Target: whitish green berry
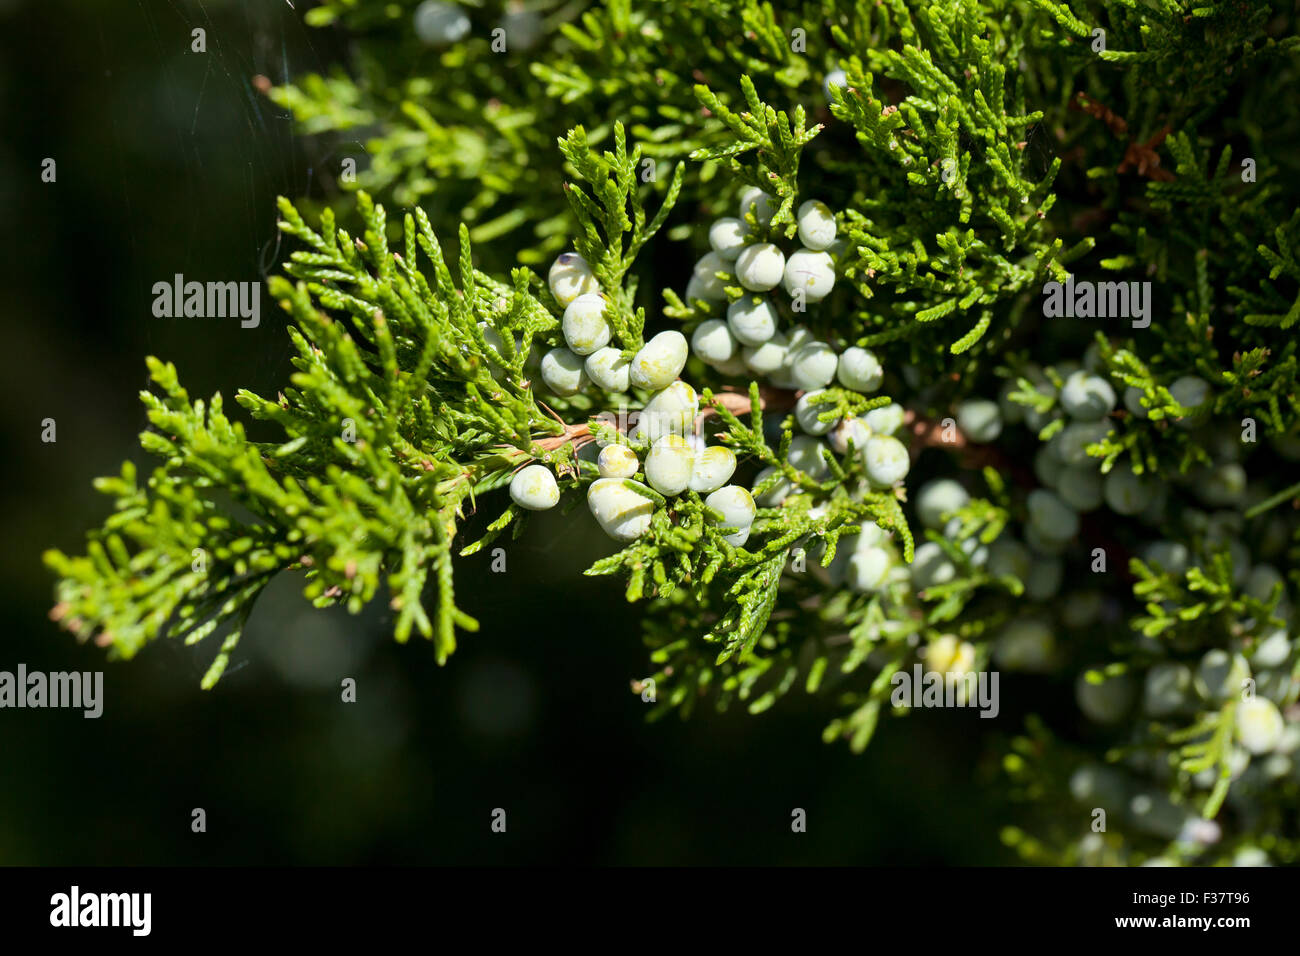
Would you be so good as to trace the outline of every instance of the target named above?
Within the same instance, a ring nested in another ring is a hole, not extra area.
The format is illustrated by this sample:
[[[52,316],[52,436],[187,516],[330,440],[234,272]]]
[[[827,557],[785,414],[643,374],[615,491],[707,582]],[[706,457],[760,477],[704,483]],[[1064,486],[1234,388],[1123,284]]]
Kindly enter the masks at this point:
[[[1155,717],[1167,717],[1188,707],[1192,701],[1193,676],[1190,668],[1180,663],[1162,662],[1154,665],[1148,670],[1144,683],[1143,695],[1144,709],[1148,715]]]
[[[755,495],[755,500],[761,507],[774,507],[780,505],[793,489],[789,480],[782,476],[768,491]],[[753,486],[755,490],[762,486],[766,480],[778,472],[776,466],[768,466],[761,470],[756,477]]]
[[[549,469],[539,464],[529,464],[515,473],[509,485],[510,495],[515,504],[524,509],[536,511],[546,510],[558,504],[560,495],[556,479]]]
[[[838,365],[838,358],[832,348],[826,343],[814,341],[803,346],[792,357],[790,367],[793,380],[798,388],[804,390],[812,390],[825,387],[831,383],[835,376]]]
[[[806,327],[801,325],[797,325],[790,328],[786,334],[790,351],[792,355],[804,346],[817,341],[815,335]]]
[[[655,441],[648,452],[645,463],[645,475],[650,486],[664,496],[673,496],[679,494],[689,486],[693,471],[695,455],[694,450],[685,439],[677,435],[664,435]]]
[[[637,486],[648,491],[645,486],[627,479],[599,478],[589,486],[587,497],[589,509],[604,532],[618,542],[626,543],[636,539],[649,528],[654,508],[653,502],[649,497],[630,488],[629,484]]]
[[[837,230],[835,218],[829,207],[819,200],[808,200],[801,204],[797,212],[796,219],[799,241],[809,250],[820,251],[828,249],[835,241]]]
[[[827,73],[824,79],[823,86],[824,95],[828,104],[833,104],[834,102],[831,91],[834,88],[846,89],[848,84],[847,73],[841,69],[836,69]]]
[[[738,351],[732,358],[722,362],[713,363],[713,368],[721,374],[725,376],[738,377],[746,376],[748,370],[740,350],[741,346],[738,343],[737,347]]]
[[[1050,540],[1057,541],[1065,541],[1074,537],[1079,531],[1079,517],[1077,512],[1062,501],[1056,493],[1045,489],[1036,489],[1028,495],[1027,504],[1030,520],[1039,533]]]
[[[490,373],[495,380],[501,381],[506,377],[507,373],[504,367],[507,361],[508,350],[502,337],[490,323],[481,320],[477,325],[488,348],[488,356],[490,363]]]
[[[1237,505],[1244,500],[1247,489],[1247,473],[1241,465],[1234,462],[1226,462],[1214,466],[1206,470],[1199,481],[1195,482],[1194,489],[1205,503],[1218,506]]]
[[[1047,601],[1058,593],[1064,577],[1064,563],[1061,558],[1054,556],[1041,556],[1031,564],[1027,577],[1022,580],[1025,586],[1025,596],[1032,601]]]
[[[744,220],[747,214],[752,211],[761,227],[766,227],[770,222],[777,209],[777,205],[773,197],[757,187],[748,187],[742,192],[739,204],[739,219]]]
[[[584,365],[587,375],[598,387],[611,392],[626,392],[630,386],[630,360],[624,358],[620,349],[608,346],[595,351],[587,356]]]
[[[1245,749],[1254,754],[1263,754],[1274,750],[1280,742],[1285,725],[1281,714],[1273,702],[1265,698],[1257,696],[1240,702],[1237,706],[1235,718],[1235,734],[1237,739]]]
[[[1044,535],[1036,525],[1031,522],[1024,525],[1024,540],[1035,554],[1054,556],[1063,554],[1069,545],[1069,539],[1055,539]]]
[[[724,281],[717,277],[717,273],[731,273],[733,269],[732,265],[721,257],[717,252],[708,252],[696,262],[686,292],[687,301],[698,299],[709,301],[724,301],[726,297]]]
[[[1115,390],[1104,378],[1080,370],[1073,373],[1065,380],[1060,395],[1061,404],[1067,414],[1077,421],[1099,421],[1114,409],[1116,402]]]
[[[955,480],[945,478],[930,481],[921,487],[916,499],[917,514],[924,527],[937,529],[942,526],[946,515],[962,508],[970,501],[970,494]]]
[[[1013,576],[1023,583],[1027,579],[1034,559],[1027,547],[1014,539],[1002,535],[990,547],[990,553],[987,566],[989,573],[995,577]]]
[[[1155,541],[1146,546],[1144,550],[1144,560],[1178,576],[1182,575],[1187,570],[1191,559],[1190,553],[1184,544],[1172,541]]]
[[[445,46],[456,42],[464,38],[470,30],[471,26],[469,18],[459,6],[437,0],[426,0],[416,8],[413,19],[414,28],[417,36],[424,44],[431,46]]]
[[[1119,514],[1128,516],[1135,515],[1144,510],[1152,501],[1154,489],[1151,479],[1138,476],[1129,464],[1117,464],[1103,479],[1103,489],[1106,502],[1111,509]]]
[[[1130,413],[1139,418],[1144,419],[1148,418],[1149,412],[1141,403],[1143,396],[1143,390],[1133,386],[1127,386],[1123,396],[1123,401],[1126,408]]]
[[[510,49],[527,50],[535,46],[545,29],[541,16],[535,11],[524,9],[508,10],[500,22],[509,40]]]
[[[1051,668],[1055,650],[1055,640],[1051,627],[1043,621],[1035,618],[1026,618],[1010,621],[996,639],[992,657],[1001,666],[1013,671],[1042,672]]]
[[[760,376],[772,376],[783,368],[788,358],[788,345],[786,337],[777,331],[769,340],[758,346],[747,346],[742,349],[742,356],[746,366],[753,373]]]
[[[737,465],[737,459],[735,454],[729,447],[717,445],[708,447],[696,454],[689,486],[693,491],[703,494],[715,491],[727,483],[733,475]]]
[[[566,307],[562,321],[562,331],[569,348],[576,354],[586,356],[607,345],[611,337],[611,329],[605,318],[607,302],[600,293],[587,293],[577,297]]]
[[[1258,643],[1251,658],[1252,667],[1262,669],[1283,667],[1290,658],[1292,647],[1286,628],[1282,627],[1270,630]]]
[[[725,535],[724,539],[733,546],[740,547],[747,541],[756,513],[755,502],[749,491],[737,485],[729,485],[711,492],[705,500],[706,506],[722,514],[721,527],[737,529]]]
[[[870,480],[880,486],[891,486],[902,480],[910,470],[910,458],[907,448],[897,439],[891,436],[872,435],[868,438],[862,451],[862,457]]]
[[[896,403],[892,403],[866,412],[863,418],[873,433],[885,435],[895,435],[903,425],[905,413],[904,407]]]
[[[912,578],[916,588],[920,590],[950,582],[957,576],[958,570],[953,562],[936,542],[926,541],[915,548],[911,570]]]
[[[598,459],[598,468],[601,478],[631,478],[636,474],[640,466],[636,453],[626,445],[616,444],[606,446],[600,451]]]
[[[1266,867],[1271,865],[1267,853],[1258,847],[1241,847],[1234,855],[1232,865],[1236,867]]]
[[[1086,464],[1066,467],[1060,472],[1056,484],[1056,489],[1062,500],[1079,512],[1089,512],[1099,507],[1103,499],[1103,479],[1095,468]]]
[[[1273,565],[1266,563],[1261,563],[1254,566],[1249,574],[1244,590],[1258,601],[1265,602],[1271,600],[1274,591],[1278,585],[1282,585],[1282,600],[1286,601],[1285,580],[1281,574]]]
[[[1271,437],[1271,444],[1279,456],[1288,461],[1300,461],[1300,435],[1286,435]]]
[[[688,342],[680,332],[669,330],[657,334],[637,352],[631,364],[630,375],[631,384],[635,387],[656,390],[665,388],[679,376],[685,365],[689,352]]]
[[[846,564],[845,584],[852,590],[860,592],[873,592],[879,590],[886,582],[894,563],[890,553],[881,547],[869,546],[864,548],[857,549],[850,555]]]
[[[785,291],[793,297],[802,292],[805,302],[816,302],[825,298],[833,289],[835,281],[834,264],[829,252],[800,249],[790,255],[785,262],[783,274]]]
[[[1127,809],[1134,826],[1146,832],[1167,840],[1172,840],[1185,832],[1193,819],[1187,810],[1173,803],[1167,795],[1154,789],[1147,789],[1131,798]]]
[[[945,634],[931,641],[925,649],[924,658],[926,670],[942,674],[952,674],[959,675],[971,672],[975,667],[976,653],[974,646],[951,634]]]
[[[725,263],[734,263],[747,242],[747,228],[740,219],[732,217],[723,217],[715,221],[709,229],[708,238],[712,249]]]
[[[803,431],[810,435],[818,436],[823,435],[830,431],[835,425],[834,421],[823,422],[819,420],[818,416],[828,412],[834,407],[834,403],[818,404],[813,404],[813,400],[826,393],[826,389],[817,389],[805,393],[798,399],[795,405],[794,412],[797,422]]]
[[[1199,377],[1190,375],[1178,378],[1169,387],[1170,394],[1179,405],[1190,410],[1186,417],[1176,419],[1176,424],[1184,428],[1189,428],[1201,423],[1208,412],[1208,403],[1210,396],[1210,385]]]
[[[700,324],[692,334],[691,343],[691,351],[707,364],[714,365],[730,361],[738,355],[740,346],[725,321],[711,318]]]
[[[732,333],[738,341],[747,346],[758,346],[772,339],[776,332],[778,314],[766,297],[754,295],[744,295],[727,306],[727,323]]]
[[[1099,684],[1088,681],[1087,672],[1081,672],[1078,677],[1075,687],[1076,700],[1082,712],[1092,721],[1102,724],[1114,724],[1125,717],[1136,696],[1136,686],[1131,676],[1124,674],[1107,677],[1103,676]]]
[[[1062,622],[1068,627],[1077,628],[1088,627],[1099,619],[1104,609],[1105,599],[1101,592],[1094,590],[1069,592],[1063,603],[1061,614]]]
[[[1019,391],[1019,384],[1014,378],[1003,383],[999,390],[997,399],[1004,424],[1020,424],[1024,419],[1025,407],[1011,398],[1012,393]]]
[[[1078,465],[1090,463],[1097,468],[1101,462],[1087,454],[1087,446],[1103,441],[1109,432],[1109,426],[1103,423],[1073,423],[1065,427],[1053,440],[1059,458],[1067,465]]]
[[[989,443],[997,439],[1002,429],[1002,422],[998,404],[994,401],[982,399],[975,399],[962,402],[956,408],[956,422],[967,440],[978,443]]]
[[[638,417],[635,429],[635,436],[642,441],[651,442],[666,434],[686,435],[690,430],[699,409],[697,393],[689,384],[683,381],[675,381],[648,400]]]
[[[1125,775],[1115,768],[1096,764],[1086,764],[1075,771],[1070,777],[1069,784],[1070,794],[1081,803],[1091,805],[1116,806],[1127,802],[1129,785]]]
[[[1240,694],[1246,686],[1245,682],[1252,677],[1249,664],[1241,654],[1230,654],[1226,651],[1217,648],[1209,651],[1203,656],[1197,668],[1195,682],[1198,693],[1208,701],[1220,703]]]
[[[556,347],[547,352],[541,363],[541,372],[543,381],[547,389],[557,396],[566,397],[574,395],[581,391],[587,383],[583,358],[564,347]]]
[[[566,307],[580,295],[599,291],[599,285],[589,265],[583,257],[574,252],[566,252],[557,257],[550,268],[548,275],[548,283],[553,296],[562,307]]]
[[[783,278],[785,266],[785,256],[778,247],[770,243],[761,243],[745,247],[736,260],[735,269],[736,275],[741,285],[748,290],[761,292],[769,290],[777,286]]]
[[[801,435],[793,438],[789,449],[788,458],[789,463],[797,469],[815,478],[823,478],[830,470],[821,452],[823,444],[815,438],[805,435]]]
[[[1054,488],[1058,482],[1061,474],[1067,466],[1060,458],[1057,452],[1057,444],[1055,440],[1042,444],[1035,454],[1033,465],[1035,474],[1041,484]]]
[[[850,347],[838,356],[837,373],[838,380],[844,387],[855,391],[867,393],[877,390],[883,381],[883,369],[876,355],[869,350],[857,347]]]
[[[863,454],[867,441],[874,433],[863,417],[844,418],[828,435],[828,440],[832,448],[839,454],[845,454],[851,442],[859,455]]]

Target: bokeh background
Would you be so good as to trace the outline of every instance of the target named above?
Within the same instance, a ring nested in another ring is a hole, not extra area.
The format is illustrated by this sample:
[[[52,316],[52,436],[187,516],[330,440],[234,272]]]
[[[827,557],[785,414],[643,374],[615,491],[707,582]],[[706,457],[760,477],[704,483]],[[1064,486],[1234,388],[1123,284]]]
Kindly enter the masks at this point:
[[[834,703],[797,694],[761,717],[708,711],[653,722],[629,683],[647,672],[637,607],[625,604],[616,583],[579,574],[610,546],[581,515],[544,514],[510,550],[506,574],[490,574],[486,556],[461,563],[459,600],[483,625],[442,668],[425,642],[395,645],[382,606],[357,617],[312,609],[300,596],[301,582],[282,577],[262,598],[227,675],[212,692],[197,686],[216,647],[158,643],[131,662],[106,663],[102,649],[79,645],[47,620],[54,584],[39,557],[48,546],[75,552],[111,505],[90,484],[129,457],[148,466],[137,446],[147,353],[175,362],[192,396],[249,387],[270,395],[290,377],[289,346],[278,308],[264,298],[260,328],[241,329],[237,320],[161,319],[152,316],[152,284],[179,273],[196,280],[262,280],[279,258],[274,196],[325,198],[333,183],[321,171],[358,146],[296,137],[286,116],[256,91],[255,75],[276,80],[349,62],[346,36],[308,28],[285,0],[0,0],[0,209],[5,253],[0,259],[0,427],[4,434],[0,670],[105,670],[105,705],[98,721],[74,711],[0,710],[0,864],[183,864],[234,863],[965,864],[1011,862],[997,835],[1009,818],[986,760],[995,736],[1015,732],[1021,712],[1005,704],[999,720],[980,720],[974,711],[924,713],[888,721],[862,757],[819,739]],[[1011,694],[1004,682],[1003,698],[1027,709],[1051,702],[1052,690]],[[357,679],[358,702],[341,704],[339,683],[346,675]],[[494,807],[508,810],[508,834],[489,832]],[[194,26],[207,29],[207,54],[189,52]],[[789,832],[794,807],[808,811],[808,833]],[[207,811],[207,834],[190,832],[191,809]],[[57,161],[57,183],[40,182],[41,161]],[[57,443],[40,442],[41,422],[57,421]]]

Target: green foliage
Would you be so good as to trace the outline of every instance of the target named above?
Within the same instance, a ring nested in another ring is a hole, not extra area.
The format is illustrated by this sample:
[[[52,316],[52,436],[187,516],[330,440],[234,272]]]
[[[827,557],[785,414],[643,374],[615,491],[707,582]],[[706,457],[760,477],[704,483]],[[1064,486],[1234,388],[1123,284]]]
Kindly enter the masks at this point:
[[[654,508],[648,531],[585,572],[623,579],[628,601],[640,601],[662,714],[738,704],[757,714],[802,691],[836,707],[824,736],[860,749],[911,706],[894,698],[895,681],[944,647],[970,648],[965,670],[1018,670],[1007,643],[1016,626],[1041,622],[1053,640],[1029,675],[1081,700],[1105,684],[1139,696],[1158,664],[1196,669],[1210,651],[1240,654],[1294,729],[1300,678],[1295,637],[1299,415],[1295,326],[1300,317],[1300,112],[1277,94],[1296,83],[1295,11],[1282,3],[1011,0],[821,0],[782,7],[754,0],[530,5],[543,18],[537,41],[492,49],[498,4],[474,4],[466,40],[433,50],[412,35],[411,1],[325,0],[305,18],[356,39],[350,72],[298,78],[270,93],[309,132],[346,149],[361,129],[369,165],[327,205],[281,202],[281,230],[299,242],[269,289],[287,312],[296,373],[274,401],[240,390],[238,404],[279,439],[253,442],[214,398],[191,401],[173,367],[152,359],[143,448],[162,461],[142,485],[130,465],[98,484],[115,509],[78,558],[50,551],[63,626],[128,658],[154,639],[224,637],[203,686],[217,681],[260,590],[280,570],[302,573],[310,600],[357,609],[384,594],[400,641],[418,630],[443,661],[475,621],[455,604],[452,561],[526,528],[528,514],[500,492],[521,464],[545,462],[575,499],[596,479],[589,439],[638,443],[601,415],[612,401],[642,406],[648,393],[546,395],[533,356],[561,343],[560,306],[537,270],[570,248],[592,264],[617,346],[628,359],[668,319],[689,334],[726,306],[679,293],[714,217],[733,214],[740,191],[758,186],[774,197],[771,222],[746,217],[753,238],[788,243],[802,202],[819,198],[838,214],[835,291],[808,313],[781,312],[824,342],[875,349],[887,373],[876,395],[831,385],[814,406],[824,424],[903,404],[914,473],[908,487],[872,485],[854,435],[812,469],[792,464],[794,392],[692,362],[683,375],[700,385],[707,434],[734,450],[762,502],[747,543],[733,547],[718,514],[694,490],[669,499],[633,481]],[[1057,863],[1223,862],[1256,848],[1283,862],[1299,859],[1292,750],[1241,762],[1241,700],[1191,692],[1166,714],[1130,700],[1083,732],[1029,715],[1002,757],[1003,779],[1023,818],[1002,836],[1025,859]],[[1031,534],[1028,503],[1067,446],[1066,383],[1081,369],[1104,380],[1120,399],[1070,463],[1100,487],[1130,470],[1150,497],[1129,510],[1086,508],[1069,543],[1040,539],[1023,567],[992,552]],[[1043,318],[1043,286],[1069,278],[1151,282],[1150,326]],[[871,590],[845,584],[854,542],[879,531],[906,568]],[[1005,426],[990,443],[957,434],[958,403],[998,391]],[[957,475],[969,496],[934,522],[920,521],[912,485]],[[1216,820],[1224,838],[1204,839],[1156,820]],[[464,519],[481,506],[495,516],[478,542],[463,543]],[[1094,807],[1113,808],[1111,828],[1082,837]],[[1290,648],[1279,663],[1262,650],[1280,628]],[[1205,383],[1205,402],[1184,406],[1188,376]],[[391,222],[371,194],[408,213]],[[722,271],[730,301],[742,290]]]

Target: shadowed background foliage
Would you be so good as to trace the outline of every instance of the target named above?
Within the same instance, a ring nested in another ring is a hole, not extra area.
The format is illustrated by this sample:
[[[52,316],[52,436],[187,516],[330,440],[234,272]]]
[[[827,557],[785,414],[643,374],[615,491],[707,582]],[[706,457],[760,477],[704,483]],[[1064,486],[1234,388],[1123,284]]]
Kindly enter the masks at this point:
[[[242,385],[272,396],[290,377],[289,348],[279,310],[263,297],[261,327],[242,330],[237,319],[157,319],[151,314],[152,285],[180,273],[193,280],[258,281],[278,260],[274,195],[320,197],[347,145],[296,138],[285,115],[256,92],[255,76],[285,77],[347,61],[346,37],[302,27],[301,12],[272,0],[0,0],[0,206],[5,220],[0,309],[7,362],[0,380],[0,424],[5,436],[2,670],[105,670],[105,714],[95,721],[70,711],[0,710],[0,862],[8,864],[367,863],[981,863],[1010,861],[997,839],[1006,814],[975,784],[996,770],[983,764],[992,735],[1014,732],[1021,714],[1006,705],[997,721],[964,710],[888,721],[865,756],[819,740],[835,704],[795,695],[759,718],[739,711],[646,723],[647,707],[628,687],[647,670],[636,608],[624,603],[617,583],[579,575],[609,545],[589,522],[549,512],[509,549],[506,573],[491,573],[487,554],[460,563],[461,605],[483,623],[442,669],[426,643],[393,644],[380,605],[359,617],[313,610],[300,596],[301,581],[283,577],[262,598],[225,679],[210,693],[197,686],[215,647],[152,646],[132,662],[105,664],[103,650],[77,644],[47,619],[53,583],[39,556],[49,546],[75,551],[111,505],[90,484],[138,452],[146,353],[175,362],[191,394],[231,396]],[[492,835],[489,814],[498,806],[508,812],[508,834]],[[207,29],[207,54],[189,52],[194,26]],[[808,812],[808,833],[789,832],[795,806]],[[357,703],[339,701],[343,677],[357,680]],[[191,809],[207,812],[207,834],[190,832]],[[41,161],[56,159],[57,182],[40,182]],[[57,443],[39,440],[44,418],[57,421]],[[1049,702],[1007,692],[1025,708]]]

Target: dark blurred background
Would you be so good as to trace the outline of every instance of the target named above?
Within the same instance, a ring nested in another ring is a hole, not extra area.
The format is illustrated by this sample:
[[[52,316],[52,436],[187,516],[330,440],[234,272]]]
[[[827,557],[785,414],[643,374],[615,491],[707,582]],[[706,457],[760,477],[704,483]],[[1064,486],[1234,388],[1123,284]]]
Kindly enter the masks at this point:
[[[0,864],[370,863],[713,863],[966,864],[1009,861],[997,838],[1006,813],[974,785],[994,734],[1014,732],[1016,715],[981,721],[973,711],[919,714],[888,722],[863,757],[819,739],[834,704],[797,693],[761,717],[706,712],[652,723],[628,683],[648,672],[637,616],[613,581],[583,578],[579,571],[610,547],[588,523],[550,512],[510,549],[507,574],[489,574],[487,556],[461,563],[459,601],[483,623],[442,669],[424,641],[395,645],[382,606],[358,617],[314,610],[299,596],[301,582],[282,577],[261,600],[224,680],[208,693],[198,683],[216,647],[158,643],[130,662],[105,664],[103,650],[78,644],[47,620],[54,582],[39,558],[46,547],[80,552],[84,530],[101,522],[111,506],[90,484],[138,453],[147,353],[175,362],[192,396],[247,387],[272,396],[290,377],[289,346],[278,308],[263,300],[261,327],[241,330],[237,321],[153,317],[151,285],[179,273],[196,280],[261,280],[279,259],[274,195],[322,197],[319,171],[339,146],[294,136],[286,117],[255,90],[254,76],[283,79],[348,61],[345,36],[307,28],[285,0],[0,0],[0,194],[5,254],[0,260],[1,426],[5,439],[0,670],[105,670],[104,715],[89,721],[78,711],[0,709]],[[357,678],[358,703],[340,703],[342,676]],[[488,829],[495,806],[508,810],[507,835]],[[194,26],[207,29],[207,54],[189,52]],[[808,812],[807,834],[789,832],[795,806]],[[207,811],[207,834],[191,833],[191,809]],[[57,443],[39,440],[44,418],[57,421]],[[41,162],[56,160],[57,182],[41,183]]]

